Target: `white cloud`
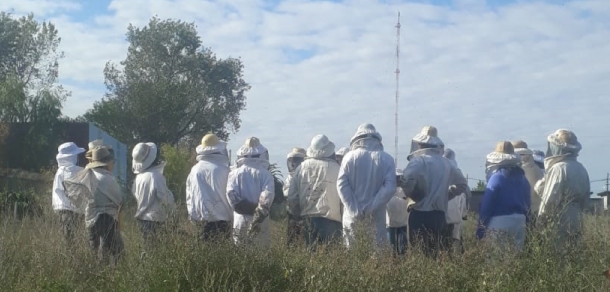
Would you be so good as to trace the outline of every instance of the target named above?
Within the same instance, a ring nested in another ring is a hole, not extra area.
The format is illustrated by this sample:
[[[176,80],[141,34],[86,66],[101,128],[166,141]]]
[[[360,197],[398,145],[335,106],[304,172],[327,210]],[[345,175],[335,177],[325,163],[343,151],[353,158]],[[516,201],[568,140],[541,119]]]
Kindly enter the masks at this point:
[[[43,17],[54,14],[58,12],[66,12],[77,11],[81,9],[81,5],[77,1],[63,0],[14,0],[4,0],[0,2],[0,11],[11,12],[17,14],[23,14],[34,13],[35,16],[39,17]]]
[[[610,137],[599,130],[609,125],[606,115],[610,105],[610,54],[610,4],[607,0],[573,1],[563,4],[518,2],[490,8],[484,1],[460,0],[450,7],[416,3],[381,3],[374,1],[345,1],[340,3],[288,0],[271,7],[263,1],[142,1],[114,0],[109,4],[108,11],[98,12],[93,23],[71,22],[70,14],[83,12],[65,9],[65,15],[54,18],[63,39],[62,47],[67,53],[61,64],[62,80],[103,84],[102,68],[105,62],[122,60],[126,54],[124,36],[128,24],[143,25],[153,16],[177,18],[197,24],[204,44],[212,48],[220,57],[241,56],[245,64],[245,78],[253,87],[249,93],[241,130],[231,138],[230,145],[235,151],[247,136],[256,135],[269,148],[273,161],[284,167],[285,154],[294,146],[306,147],[310,138],[319,133],[325,133],[339,146],[346,146],[359,123],[373,122],[384,137],[387,150],[393,155],[394,111],[394,54],[396,11],[402,12],[400,132],[399,167],[405,167],[410,138],[428,123],[437,126],[447,146],[456,150],[461,167],[472,177],[483,177],[484,157],[499,140],[525,139],[535,148],[545,148],[545,137],[557,128],[568,127],[576,131],[584,146],[581,159],[589,169],[592,179],[601,178],[609,170],[603,162],[610,160],[610,153],[605,153]],[[92,98],[79,99],[102,94],[83,85],[72,88],[78,106],[66,105],[66,112],[74,116],[82,113],[92,102]],[[288,50],[307,50],[315,53],[309,59],[294,63],[283,53]]]

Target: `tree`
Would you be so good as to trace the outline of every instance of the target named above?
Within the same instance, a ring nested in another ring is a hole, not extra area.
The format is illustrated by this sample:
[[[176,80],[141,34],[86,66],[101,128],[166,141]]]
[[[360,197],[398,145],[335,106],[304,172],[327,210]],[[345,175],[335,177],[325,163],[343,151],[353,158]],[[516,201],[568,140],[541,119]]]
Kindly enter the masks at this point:
[[[129,145],[141,141],[148,141],[173,145],[186,141],[192,145],[206,133],[212,131],[223,139],[227,139],[229,131],[237,131],[240,125],[239,112],[245,108],[245,92],[251,88],[243,79],[243,65],[240,59],[218,59],[209,48],[203,47],[194,24],[173,20],[163,20],[153,17],[145,28],[128,27],[127,38],[129,45],[126,59],[119,64],[123,67],[107,62],[104,72],[107,95],[85,114],[86,119],[95,123],[115,137]]]
[[[57,50],[61,40],[55,27],[51,22],[37,22],[32,14],[19,18],[14,18],[11,14],[0,12],[0,123],[4,124],[6,131],[2,138],[0,147],[3,156],[17,158],[12,160],[20,162],[11,166],[35,171],[49,163],[40,157],[51,157],[58,143],[57,130],[62,114],[62,106],[69,94],[58,82],[59,59],[63,58],[64,54]],[[10,146],[8,141],[10,137]]]
[[[63,52],[57,50],[61,40],[54,25],[49,22],[38,23],[32,14],[16,19],[9,14],[0,11],[0,121],[12,123],[19,122],[31,122],[49,125],[57,121],[61,114],[62,106],[69,94],[61,85],[57,84],[58,78],[59,59],[63,58]]]
[[[486,183],[484,181],[480,180],[477,183],[476,187],[471,190],[476,191],[485,191],[486,187]]]

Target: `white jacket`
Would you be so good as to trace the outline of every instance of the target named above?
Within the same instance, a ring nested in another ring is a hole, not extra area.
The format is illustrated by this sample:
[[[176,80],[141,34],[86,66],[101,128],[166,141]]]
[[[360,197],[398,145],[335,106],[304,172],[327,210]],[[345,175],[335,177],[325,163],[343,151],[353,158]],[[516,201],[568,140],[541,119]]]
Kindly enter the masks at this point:
[[[256,204],[269,210],[273,201],[275,194],[275,185],[273,176],[268,169],[269,165],[268,160],[260,158],[241,158],[236,161],[238,167],[231,171],[228,178],[227,189],[227,194],[229,203],[233,209],[239,203],[243,200],[251,204]],[[236,244],[241,244],[245,236],[248,229],[253,221],[253,216],[241,214],[234,212],[234,220],[233,224],[234,232],[234,240]],[[269,218],[266,218],[264,222],[260,224],[260,232],[251,240],[258,245],[266,247],[270,247],[270,229]]]
[[[560,233],[563,235],[575,235],[581,232],[583,225],[583,214],[590,196],[590,181],[587,171],[581,163],[577,161],[575,156],[569,155],[549,157],[545,159],[545,165],[546,173],[543,179],[538,184],[538,190],[542,200],[539,211],[540,216],[550,217],[559,216],[559,221]]]
[[[462,223],[464,217],[467,213],[466,195],[467,194],[463,193],[448,201],[448,206],[446,215],[447,223],[450,224],[458,224]]]
[[[449,195],[448,191],[455,196],[468,191],[468,187],[466,179],[458,168],[454,167],[449,160],[445,158],[435,149],[424,149],[415,151],[411,155],[411,159],[408,164],[403,173],[405,182],[404,191],[409,197],[416,187],[426,195],[414,204],[414,209],[420,211],[438,211],[447,212]]]
[[[526,178],[530,184],[531,190],[531,208],[532,212],[538,212],[541,202],[541,198],[535,190],[535,186],[539,180],[541,180],[544,176],[544,171],[533,161],[529,161],[522,164],[521,166],[525,173]]]
[[[387,205],[386,209],[387,213],[386,219],[387,227],[403,227],[408,225],[408,206],[413,203],[411,199],[406,197],[401,187],[397,187],[395,194],[390,200]]]
[[[355,147],[344,156],[337,181],[337,186],[341,200],[344,206],[344,210],[342,223],[347,232],[345,238],[348,247],[354,241],[353,232],[354,223],[362,221],[375,230],[375,241],[379,244],[387,243],[386,222],[386,206],[396,191],[396,172],[393,158],[383,150],[382,143],[373,138],[368,138],[361,141],[359,146]]]
[[[71,177],[83,169],[83,168],[76,165],[77,161],[77,155],[74,156],[66,157],[58,159],[57,160],[59,166],[54,178],[53,184],[52,197],[52,206],[54,211],[59,211],[64,210],[71,211],[83,214],[85,210],[80,210],[73,205],[68,198],[65,193],[64,187],[62,184],[64,180]]]
[[[233,210],[226,195],[228,176],[230,171],[228,164],[228,157],[221,154],[210,154],[197,157],[198,162],[191,170],[186,183],[186,201],[188,213],[191,220],[212,222],[219,221],[233,221]]]
[[[287,203],[289,212],[293,215],[307,217],[323,217],[334,221],[341,222],[341,201],[338,194],[337,187],[337,181],[340,165],[332,158],[319,158],[313,157],[305,160],[294,173],[289,187]]]
[[[166,221],[169,213],[174,210],[175,206],[174,196],[171,191],[167,188],[166,179],[163,174],[163,169],[165,165],[160,165],[146,169],[136,176],[133,184],[132,191],[137,203],[137,209],[135,214],[135,218],[140,220],[160,222]]]

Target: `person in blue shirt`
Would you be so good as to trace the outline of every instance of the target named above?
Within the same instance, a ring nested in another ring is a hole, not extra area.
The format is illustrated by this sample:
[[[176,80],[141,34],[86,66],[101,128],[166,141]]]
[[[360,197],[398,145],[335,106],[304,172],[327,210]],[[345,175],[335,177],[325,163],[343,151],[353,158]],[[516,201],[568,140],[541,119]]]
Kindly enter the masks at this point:
[[[477,238],[481,239],[488,237],[492,239],[503,248],[512,248],[519,251],[523,249],[528,219],[528,211],[531,207],[530,192],[530,186],[526,178],[523,169],[519,166],[520,158],[515,152],[511,143],[506,141],[497,143],[496,150],[488,155],[486,169],[488,181],[479,212],[479,222],[477,230]]]

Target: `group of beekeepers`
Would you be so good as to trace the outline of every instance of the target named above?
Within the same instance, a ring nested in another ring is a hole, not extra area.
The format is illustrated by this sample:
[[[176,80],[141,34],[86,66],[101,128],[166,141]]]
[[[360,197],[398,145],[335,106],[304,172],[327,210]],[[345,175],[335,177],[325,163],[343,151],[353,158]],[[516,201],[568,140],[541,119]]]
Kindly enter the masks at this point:
[[[289,245],[302,242],[314,250],[318,245],[342,241],[349,248],[361,242],[381,247],[391,244],[397,254],[404,254],[408,245],[421,247],[427,256],[436,256],[438,252],[456,247],[461,250],[462,221],[466,219],[467,203],[470,193],[466,178],[458,168],[454,151],[445,147],[435,127],[426,126],[412,140],[408,164],[404,170],[396,169],[393,157],[384,151],[381,135],[371,123],[358,126],[348,148],[336,149],[335,145],[326,135],[316,135],[307,149],[295,147],[287,156],[288,173],[283,190],[288,217],[287,234]],[[540,160],[527,146],[501,142],[487,158],[488,187],[484,196],[477,234],[481,237],[498,238],[496,231],[507,231],[510,235],[521,236],[521,223],[531,222],[532,215],[559,214],[560,228],[572,242],[579,238],[582,222],[583,198],[588,195],[588,176],[585,169],[576,160],[580,146],[574,134],[567,130],[560,130],[548,137],[549,146],[544,163],[545,171],[540,168]],[[197,225],[202,240],[232,239],[236,245],[254,245],[268,248],[271,244],[270,215],[277,202],[274,176],[269,169],[269,153],[257,137],[248,138],[238,151],[235,165],[231,167],[226,143],[213,134],[206,134],[195,150],[197,163],[193,166],[186,182],[186,205],[190,220]],[[116,260],[123,250],[118,218],[126,198],[113,175],[114,155],[112,148],[99,140],[90,143],[85,156],[89,161],[84,169],[77,166],[77,156],[86,151],[73,143],[61,144],[57,158],[59,168],[54,180],[52,201],[68,242],[72,243],[76,226],[84,220],[88,231],[91,248]],[[131,191],[137,202],[136,217],[146,246],[154,244],[162,227],[176,207],[173,194],[168,188],[163,173],[165,164],[155,143],[137,143],[132,152],[132,166],[135,177]],[[538,177],[529,181],[525,174],[532,165],[539,168]],[[532,201],[540,202],[538,212],[532,209]],[[558,211],[566,206],[567,212]]]

